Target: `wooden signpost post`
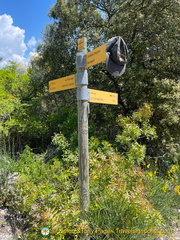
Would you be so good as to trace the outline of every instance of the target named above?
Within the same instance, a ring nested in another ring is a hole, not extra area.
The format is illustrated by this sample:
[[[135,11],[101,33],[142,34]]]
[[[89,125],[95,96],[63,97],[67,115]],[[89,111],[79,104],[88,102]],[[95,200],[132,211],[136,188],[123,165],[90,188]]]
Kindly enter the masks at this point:
[[[82,217],[83,217],[85,213],[88,209],[90,200],[89,195],[89,161],[88,138],[88,116],[89,112],[88,93],[88,77],[87,72],[85,69],[85,64],[84,57],[87,52],[87,43],[86,38],[83,38],[78,41],[78,48],[81,51],[77,53],[76,60],[76,66],[77,70],[76,79],[76,83],[78,88],[77,90],[78,112],[78,141],[79,163],[79,170],[80,198],[80,206]]]
[[[80,207],[82,215],[88,210],[90,200],[89,199],[89,165],[88,142],[88,124],[89,106],[89,102],[99,103],[106,104],[118,104],[118,94],[114,93],[96,90],[88,89],[88,76],[86,68],[93,66],[106,60],[106,44],[103,45],[87,53],[87,42],[86,38],[83,38],[78,41],[78,52],[76,58],[76,62],[77,74],[68,76],[50,81],[49,84],[49,92],[55,92],[78,87],[77,88],[78,115],[78,139],[79,161],[79,168],[80,190]]]

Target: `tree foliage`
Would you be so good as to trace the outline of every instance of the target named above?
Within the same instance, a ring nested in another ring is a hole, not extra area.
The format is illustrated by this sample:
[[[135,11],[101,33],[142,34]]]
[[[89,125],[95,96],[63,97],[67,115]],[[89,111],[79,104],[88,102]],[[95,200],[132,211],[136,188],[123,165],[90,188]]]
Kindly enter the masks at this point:
[[[11,151],[14,145],[18,144],[19,133],[18,132],[22,126],[20,122],[14,117],[14,113],[19,114],[20,109],[23,109],[21,104],[23,100],[27,98],[31,88],[29,84],[29,77],[25,71],[25,70],[15,63],[11,63],[11,65],[4,68],[0,70],[0,144],[1,148],[6,150]]]
[[[27,70],[22,69],[22,67],[12,62],[11,65],[4,68],[0,69],[0,146],[3,151],[12,153],[21,152],[26,144],[32,147],[41,149],[47,140],[51,141],[52,132],[48,134],[49,129],[54,130],[54,128],[48,128],[50,117],[50,115],[48,119],[45,118],[48,112],[48,108],[46,108],[47,101],[46,100],[46,96],[40,95],[37,91],[31,80]]]
[[[89,86],[95,89],[118,92],[119,104],[117,108],[99,105],[91,105],[91,110],[90,123],[98,125],[94,133],[99,135],[99,129],[104,136],[110,136],[109,139],[114,139],[116,130],[115,123],[116,116],[120,113],[127,116],[140,107],[145,103],[153,104],[154,112],[151,123],[156,126],[158,135],[159,136],[149,148],[149,154],[153,157],[160,156],[164,156],[168,157],[170,161],[177,159],[177,155],[179,142],[179,104],[180,100],[179,89],[179,68],[180,60],[179,53],[180,45],[179,26],[180,14],[179,1],[175,0],[133,0],[120,1],[115,0],[107,1],[106,0],[100,1],[93,0],[89,1],[75,0],[70,1],[58,0],[52,7],[48,15],[54,19],[54,23],[47,25],[45,29],[42,43],[38,47],[39,57],[32,62],[42,72],[41,79],[42,85],[47,86],[47,81],[57,78],[69,75],[75,73],[75,57],[77,50],[77,40],[83,37],[87,37],[88,41],[88,49],[90,50],[104,43],[113,36],[121,35],[129,47],[129,58],[127,68],[125,73],[122,77],[115,78],[108,73],[104,63],[100,64],[89,69]],[[66,93],[62,92],[51,95],[61,105],[75,106],[74,94],[67,90]],[[36,78],[36,71],[32,64],[33,78]]]

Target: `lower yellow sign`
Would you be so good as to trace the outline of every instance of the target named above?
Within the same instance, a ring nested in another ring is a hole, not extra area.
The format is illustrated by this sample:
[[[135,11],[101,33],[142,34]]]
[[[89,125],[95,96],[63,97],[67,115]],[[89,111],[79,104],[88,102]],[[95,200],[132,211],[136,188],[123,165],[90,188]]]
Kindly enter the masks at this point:
[[[91,51],[86,54],[86,68],[90,67],[91,66],[95,65],[102,62],[106,60],[106,44],[105,44],[101,46],[96,48],[95,49]]]
[[[53,92],[60,91],[68,89],[74,88],[78,87],[75,84],[75,76],[77,75],[73,74],[75,75],[72,75],[61,78],[50,81],[49,82],[49,92]]]
[[[100,103],[108,104],[112,104],[117,105],[118,103],[118,95],[117,93],[113,93],[109,92],[96,90],[90,89],[89,88],[90,93],[90,97],[89,102]]]

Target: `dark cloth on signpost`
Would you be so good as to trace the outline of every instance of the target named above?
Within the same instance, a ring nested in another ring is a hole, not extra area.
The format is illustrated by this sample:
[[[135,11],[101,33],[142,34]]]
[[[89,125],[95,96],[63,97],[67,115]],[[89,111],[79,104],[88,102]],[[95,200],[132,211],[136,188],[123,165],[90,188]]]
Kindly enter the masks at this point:
[[[108,40],[106,48],[106,61],[107,69],[109,72],[111,74],[116,77],[119,76],[120,76],[125,72],[126,64],[127,60],[128,52],[127,46],[125,42],[119,35]]]

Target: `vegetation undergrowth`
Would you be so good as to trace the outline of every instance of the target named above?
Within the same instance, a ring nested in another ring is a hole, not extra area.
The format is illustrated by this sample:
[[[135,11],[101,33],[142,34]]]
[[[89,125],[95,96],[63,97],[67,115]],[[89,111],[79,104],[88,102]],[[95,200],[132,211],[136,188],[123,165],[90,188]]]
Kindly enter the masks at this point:
[[[106,141],[99,141],[97,138],[91,137],[89,146],[90,152],[90,208],[83,220],[80,216],[79,204],[78,163],[77,151],[72,151],[71,147],[63,134],[55,134],[52,140],[53,145],[56,146],[56,155],[50,160],[45,162],[45,154],[40,155],[34,154],[32,150],[27,146],[17,162],[13,161],[5,155],[1,155],[1,174],[4,178],[11,177],[13,188],[2,187],[7,183],[1,181],[1,206],[7,206],[15,212],[19,217],[19,226],[23,231],[22,238],[30,240],[43,239],[80,239],[83,232],[88,233],[91,239],[135,239],[143,238],[148,239],[153,239],[158,235],[160,236],[167,231],[171,230],[167,223],[172,220],[171,215],[175,216],[179,202],[180,188],[180,182],[177,165],[172,165],[165,179],[158,175],[158,170],[156,164],[151,165],[144,161],[146,152],[145,145],[138,142],[139,137],[145,137],[149,139],[156,137],[155,129],[150,126],[149,119],[152,113],[150,106],[145,106],[133,114],[131,118],[126,118],[119,116],[117,121],[122,129],[121,134],[117,134],[117,142],[119,142],[122,153],[118,153],[112,145]],[[50,234],[44,237],[41,233],[42,227],[48,227],[50,230]]]

